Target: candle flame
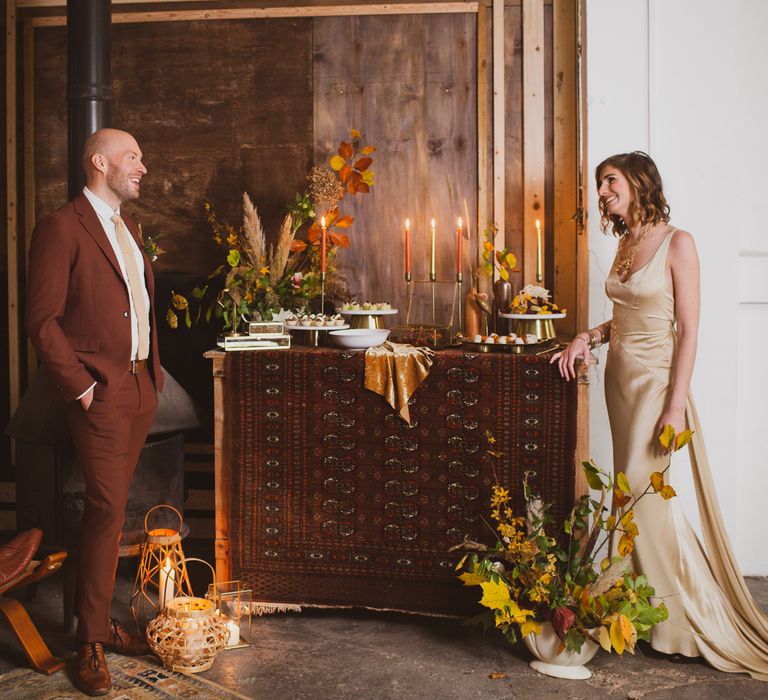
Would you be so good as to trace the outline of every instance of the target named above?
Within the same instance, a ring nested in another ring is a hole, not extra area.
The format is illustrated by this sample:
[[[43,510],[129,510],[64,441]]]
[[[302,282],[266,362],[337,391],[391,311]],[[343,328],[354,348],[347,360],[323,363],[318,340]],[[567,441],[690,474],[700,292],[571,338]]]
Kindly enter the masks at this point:
[[[326,223],[325,216],[322,216],[321,221],[321,227],[324,228],[326,227]]]
[[[462,227],[462,218],[460,217],[458,217],[458,228],[461,229]]]
[[[434,230],[436,223],[435,219],[431,219],[431,226]]]
[[[538,219],[536,219],[535,224],[536,228],[539,229],[541,228],[540,220]]]
[[[410,220],[407,218],[405,221],[405,228],[408,229],[410,228]]]

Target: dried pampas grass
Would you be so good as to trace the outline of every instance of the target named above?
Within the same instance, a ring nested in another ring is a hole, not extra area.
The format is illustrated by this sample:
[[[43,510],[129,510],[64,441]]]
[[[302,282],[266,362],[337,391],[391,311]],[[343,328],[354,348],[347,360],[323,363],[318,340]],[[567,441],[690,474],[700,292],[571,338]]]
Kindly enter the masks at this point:
[[[253,267],[259,269],[266,252],[266,241],[264,232],[260,218],[254,205],[247,193],[243,192],[243,222],[242,226],[246,245],[245,246],[246,252]]]
[[[275,287],[284,276],[290,253],[291,244],[294,238],[294,233],[292,230],[292,218],[289,213],[284,219],[281,226],[276,246],[271,249],[268,264],[270,271],[270,282]]]

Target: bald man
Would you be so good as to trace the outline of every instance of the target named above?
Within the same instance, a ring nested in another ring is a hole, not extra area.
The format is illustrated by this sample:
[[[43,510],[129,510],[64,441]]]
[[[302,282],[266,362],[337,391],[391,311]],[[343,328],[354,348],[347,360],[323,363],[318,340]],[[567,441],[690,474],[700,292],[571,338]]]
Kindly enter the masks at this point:
[[[32,236],[26,303],[26,331],[47,373],[51,390],[65,402],[65,412],[85,484],[85,500],[77,558],[77,666],[74,679],[79,689],[88,695],[104,695],[112,688],[103,650],[127,654],[148,653],[145,640],[133,636],[109,614],[130,480],[156,411],[157,392],[163,389],[153,308],[154,281],[149,259],[144,254],[136,225],[121,212],[121,204],[138,198],[142,178],[147,172],[138,143],[129,133],[113,129],[102,129],[93,134],[84,145],[83,163],[87,185],[78,197],[37,224]]]

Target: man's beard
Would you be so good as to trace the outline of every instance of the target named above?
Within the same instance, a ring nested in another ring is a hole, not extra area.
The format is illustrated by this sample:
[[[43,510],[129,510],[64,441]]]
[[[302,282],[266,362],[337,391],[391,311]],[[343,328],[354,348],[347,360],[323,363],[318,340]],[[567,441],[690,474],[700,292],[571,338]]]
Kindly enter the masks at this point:
[[[107,183],[109,187],[117,196],[121,202],[133,200],[138,198],[139,194],[133,187],[129,180],[128,176],[121,173],[110,172],[107,176]]]

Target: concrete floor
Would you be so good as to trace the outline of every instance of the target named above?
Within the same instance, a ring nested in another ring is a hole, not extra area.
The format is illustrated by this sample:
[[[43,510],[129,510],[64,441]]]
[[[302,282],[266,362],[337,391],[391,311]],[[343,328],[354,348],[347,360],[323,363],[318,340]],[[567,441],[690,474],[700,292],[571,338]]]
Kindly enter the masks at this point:
[[[539,700],[626,698],[693,700],[727,697],[734,700],[768,698],[768,684],[751,680],[747,675],[720,673],[695,660],[665,657],[645,648],[623,658],[600,652],[589,665],[595,675],[588,681],[563,681],[542,676],[528,668],[529,655],[522,645],[511,647],[497,634],[485,634],[458,621],[388,613],[304,609],[302,613],[280,614],[253,619],[253,647],[221,653],[205,677],[251,698],[285,700],[411,699],[528,698]],[[26,606],[55,654],[71,654],[72,640],[61,632],[61,589],[55,576],[41,584],[36,599]],[[7,625],[0,626],[0,674],[25,665],[25,659]],[[112,612],[127,622],[126,603],[130,598],[131,582],[126,572],[119,578]],[[747,579],[759,605],[768,610],[768,578]],[[507,674],[503,679],[490,679],[492,673]]]

